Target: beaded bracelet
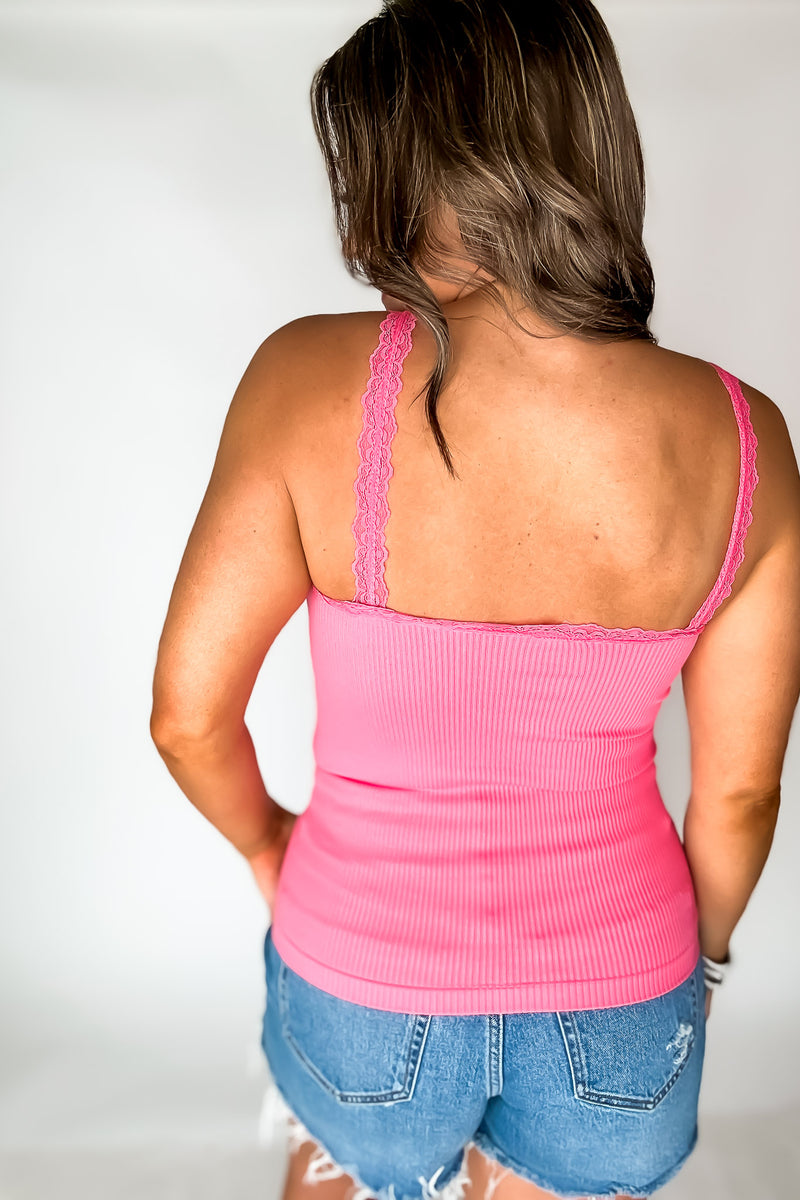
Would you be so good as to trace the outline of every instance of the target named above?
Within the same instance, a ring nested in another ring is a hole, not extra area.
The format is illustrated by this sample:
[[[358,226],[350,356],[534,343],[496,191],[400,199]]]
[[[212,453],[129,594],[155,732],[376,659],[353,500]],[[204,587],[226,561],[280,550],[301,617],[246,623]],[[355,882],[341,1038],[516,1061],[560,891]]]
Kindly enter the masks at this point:
[[[708,989],[716,989],[722,985],[726,977],[727,971],[731,964],[731,956],[729,950],[724,960],[718,961],[713,960],[706,955],[702,955],[705,985]]]

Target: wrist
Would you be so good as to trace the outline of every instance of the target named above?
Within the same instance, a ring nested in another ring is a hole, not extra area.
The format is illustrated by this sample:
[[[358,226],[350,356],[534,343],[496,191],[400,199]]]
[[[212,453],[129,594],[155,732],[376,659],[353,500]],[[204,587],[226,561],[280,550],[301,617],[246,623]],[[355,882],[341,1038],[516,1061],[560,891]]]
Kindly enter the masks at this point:
[[[272,800],[269,806],[265,811],[262,828],[256,837],[244,845],[240,845],[236,847],[245,859],[250,860],[259,857],[273,849],[276,842],[280,839],[285,811]]]
[[[702,955],[705,987],[712,990],[722,986],[732,962],[730,952],[728,949],[721,958],[713,958],[705,954]]]
[[[717,963],[724,964],[730,961],[730,947],[726,946],[721,952],[718,948],[702,948],[703,957]]]
[[[262,861],[271,862],[275,859],[276,853],[282,854],[285,850],[298,815],[275,804],[270,816],[270,824],[264,836],[256,843],[245,849],[239,850],[252,866]]]
[[[705,914],[698,911],[697,928],[698,940],[701,952],[715,961],[723,961],[729,950],[731,935],[731,930],[727,921],[723,919],[723,913]]]

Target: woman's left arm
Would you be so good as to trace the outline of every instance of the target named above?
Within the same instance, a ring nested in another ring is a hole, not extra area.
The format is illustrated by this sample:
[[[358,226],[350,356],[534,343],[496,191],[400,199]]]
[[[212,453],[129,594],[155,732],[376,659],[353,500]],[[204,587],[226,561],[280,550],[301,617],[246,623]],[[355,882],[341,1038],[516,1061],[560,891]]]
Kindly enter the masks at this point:
[[[168,769],[188,799],[256,869],[276,856],[295,818],[268,796],[244,716],[257,675],[273,640],[306,598],[311,584],[292,500],[284,479],[284,458],[296,386],[292,364],[305,361],[314,338],[316,317],[303,317],[278,329],[257,350],[234,395],[224,425],[211,477],[182,558],[159,642],[154,676],[150,734]]]

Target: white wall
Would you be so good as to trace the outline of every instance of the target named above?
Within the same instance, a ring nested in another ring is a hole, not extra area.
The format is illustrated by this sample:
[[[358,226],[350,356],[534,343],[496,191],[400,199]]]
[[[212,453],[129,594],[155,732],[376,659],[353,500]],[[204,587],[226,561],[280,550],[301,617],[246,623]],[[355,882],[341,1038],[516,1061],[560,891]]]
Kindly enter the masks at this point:
[[[0,1146],[255,1138],[260,1085],[258,1046],[263,998],[261,951],[268,914],[241,858],[180,794],[150,742],[148,726],[156,646],[178,564],[206,484],[230,397],[255,347],[274,328],[303,313],[381,308],[377,293],[349,278],[340,260],[322,162],[313,137],[307,98],[312,70],[379,6],[375,2],[42,4],[32,1],[0,5],[0,222],[3,541],[3,796],[0,847]],[[643,137],[649,186],[646,238],[658,281],[653,327],[664,345],[720,363],[774,398],[800,445],[800,407],[796,387],[799,175],[796,134],[800,10],[795,3],[609,2],[599,4],[615,37]],[[737,968],[712,1012],[702,1103],[708,1113],[741,1113],[800,1105],[797,1074],[800,961],[797,938],[798,748],[793,735],[784,776],[784,803],[770,862],[733,940]],[[312,681],[303,608],[283,631],[264,665],[247,715],[267,787],[287,808],[303,809],[311,788]],[[678,822],[688,790],[688,747],[678,684],[656,726],[662,790]]]

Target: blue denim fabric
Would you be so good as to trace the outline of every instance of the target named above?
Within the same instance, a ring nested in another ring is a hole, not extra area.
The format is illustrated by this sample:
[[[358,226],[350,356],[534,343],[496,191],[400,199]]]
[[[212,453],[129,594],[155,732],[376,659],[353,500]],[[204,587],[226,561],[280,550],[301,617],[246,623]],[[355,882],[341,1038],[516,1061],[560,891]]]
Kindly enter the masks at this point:
[[[344,1001],[305,981],[279,957],[268,929],[264,946],[267,992],[261,1042],[273,1080],[287,1106],[328,1156],[380,1200],[427,1200],[461,1173],[470,1142],[512,1172],[563,1198],[648,1196],[673,1178],[693,1150],[698,1136],[697,1111],[705,1047],[705,995],[702,958],[685,981],[663,996],[627,1006],[576,1011],[460,1016],[395,1013]]]

